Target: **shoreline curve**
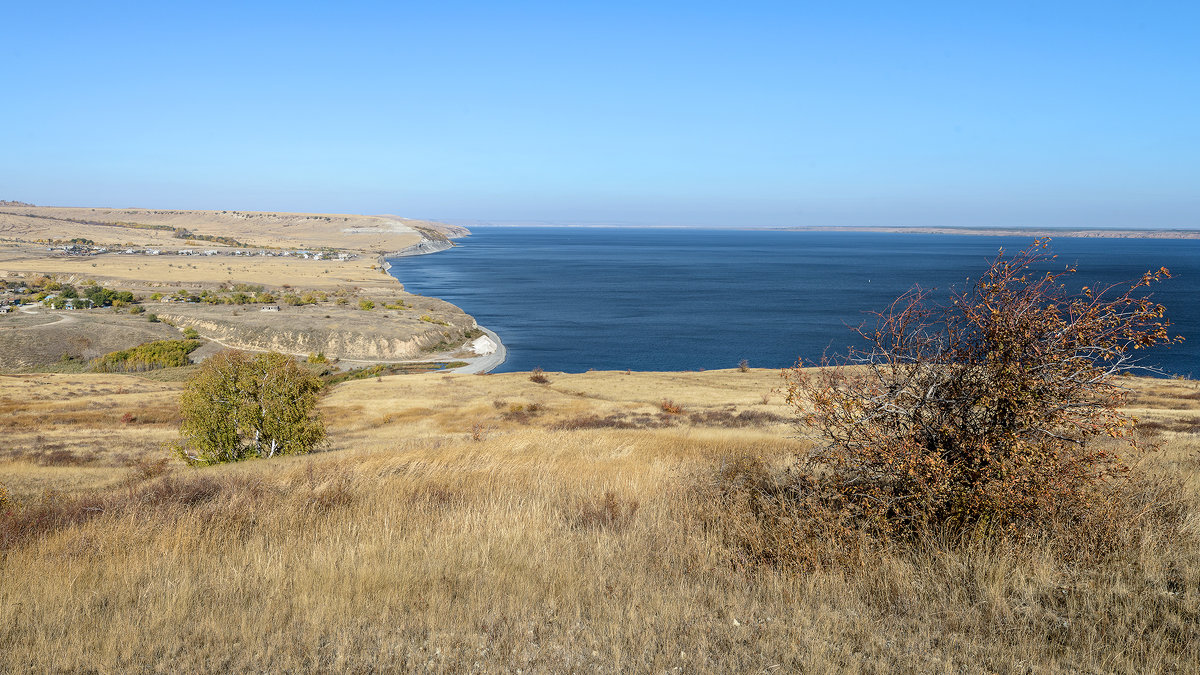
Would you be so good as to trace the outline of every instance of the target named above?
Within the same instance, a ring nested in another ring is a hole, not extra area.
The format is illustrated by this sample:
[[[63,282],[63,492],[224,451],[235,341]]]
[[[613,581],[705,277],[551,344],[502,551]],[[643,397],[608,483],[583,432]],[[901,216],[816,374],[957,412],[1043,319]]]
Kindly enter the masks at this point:
[[[474,374],[489,373],[504,363],[507,357],[507,350],[497,333],[475,322],[476,326],[488,336],[496,346],[495,350],[490,354],[466,358],[467,365],[453,369],[449,369],[441,372],[451,372],[463,374]],[[392,266],[389,259],[433,254],[453,248],[454,244],[447,240],[441,241],[429,239],[422,233],[423,241],[397,252],[381,254],[379,260],[383,270],[403,286],[403,282],[391,274]]]
[[[467,365],[453,369],[448,369],[444,372],[452,372],[462,374],[476,374],[489,373],[504,363],[507,357],[507,349],[495,332],[482,326],[478,326],[492,341],[496,347],[492,353],[466,359]]]

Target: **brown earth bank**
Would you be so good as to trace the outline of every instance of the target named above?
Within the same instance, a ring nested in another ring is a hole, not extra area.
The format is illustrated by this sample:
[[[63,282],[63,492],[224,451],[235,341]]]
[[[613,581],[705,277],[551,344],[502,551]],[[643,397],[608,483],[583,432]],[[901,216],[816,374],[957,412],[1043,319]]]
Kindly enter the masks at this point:
[[[194,469],[184,466],[165,449],[177,436],[179,383],[125,375],[71,374],[0,375],[0,481],[12,496],[0,520],[0,670],[8,672],[170,670],[174,672],[282,671],[597,672],[1196,672],[1200,662],[1200,385],[1194,381],[1121,378],[1134,394],[1127,410],[1142,419],[1139,435],[1158,449],[1128,459],[1153,480],[1179,481],[1181,491],[1154,491],[1094,558],[1064,552],[1087,541],[937,539],[883,547],[852,540],[823,542],[828,561],[801,569],[761,562],[756,552],[773,545],[750,509],[730,506],[726,476],[751,459],[783,472],[808,448],[778,391],[779,371],[753,369],[698,372],[390,376],[335,384],[321,400],[330,442],[317,454]],[[1154,526],[1164,512],[1180,527]]]
[[[146,304],[147,310],[181,328],[192,327],[206,338],[231,348],[253,351],[277,351],[298,356],[319,353],[339,359],[359,361],[402,361],[428,356],[430,350],[441,351],[465,341],[468,333],[477,326],[475,321],[456,307],[441,300],[408,295],[404,309],[389,310],[383,307],[383,302],[394,302],[396,298],[378,300],[379,309],[364,311],[356,307],[322,304],[295,306],[280,305],[278,311],[264,311],[255,306],[243,307],[232,305],[209,306],[197,303]]]

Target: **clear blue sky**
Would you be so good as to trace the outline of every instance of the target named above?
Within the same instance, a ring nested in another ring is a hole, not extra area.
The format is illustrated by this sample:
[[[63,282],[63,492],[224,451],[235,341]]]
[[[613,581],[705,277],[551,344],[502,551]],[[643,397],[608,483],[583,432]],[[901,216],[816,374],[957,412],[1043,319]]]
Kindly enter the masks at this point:
[[[0,20],[0,198],[55,205],[386,213],[453,220],[587,222],[681,225],[890,225],[1200,227],[1200,5],[1194,2],[643,3],[612,1],[585,6],[564,2],[124,3],[8,3]]]

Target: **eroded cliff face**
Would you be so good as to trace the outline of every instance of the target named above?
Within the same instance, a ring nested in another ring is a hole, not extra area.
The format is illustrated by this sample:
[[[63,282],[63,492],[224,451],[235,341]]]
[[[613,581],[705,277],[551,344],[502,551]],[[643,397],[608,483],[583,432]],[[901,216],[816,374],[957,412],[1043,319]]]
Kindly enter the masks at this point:
[[[158,312],[159,317],[181,328],[192,327],[202,336],[232,348],[256,351],[275,351],[297,355],[323,353],[328,357],[346,360],[397,361],[416,359],[466,342],[468,332],[477,326],[470,316],[460,313],[435,317],[433,322],[421,320],[415,311],[387,314],[344,310],[327,314],[328,308],[283,307],[278,313],[253,310],[230,316],[221,316],[212,311],[197,311],[189,307],[181,310],[163,309]]]
[[[436,240],[430,239],[424,239],[419,243],[385,257],[403,257],[429,254],[447,250],[455,245],[447,239]]]

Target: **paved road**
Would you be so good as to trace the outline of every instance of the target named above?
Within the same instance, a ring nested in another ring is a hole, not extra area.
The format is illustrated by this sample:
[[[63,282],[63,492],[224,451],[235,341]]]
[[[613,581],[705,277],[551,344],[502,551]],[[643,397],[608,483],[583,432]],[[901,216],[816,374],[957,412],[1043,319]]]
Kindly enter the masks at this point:
[[[506,359],[506,349],[497,334],[490,330],[481,326],[480,328],[497,346],[496,350],[491,354],[465,359],[469,364],[456,369],[452,372],[466,374],[473,374],[485,372],[490,372],[501,365]]]

